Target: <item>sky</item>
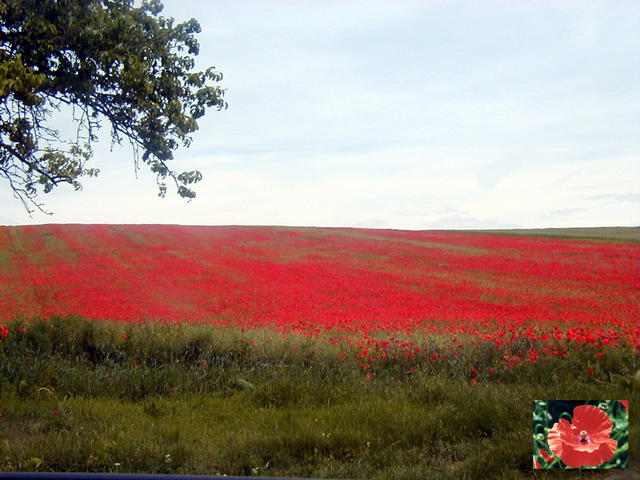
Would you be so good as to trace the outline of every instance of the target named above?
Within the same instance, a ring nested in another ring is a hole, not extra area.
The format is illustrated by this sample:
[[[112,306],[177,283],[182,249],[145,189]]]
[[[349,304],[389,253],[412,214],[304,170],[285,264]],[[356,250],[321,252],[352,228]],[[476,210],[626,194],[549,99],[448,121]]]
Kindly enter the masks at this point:
[[[80,193],[65,185],[39,198],[54,215],[30,214],[12,196],[7,184],[0,183],[0,224],[83,223],[154,223],[216,225],[273,225],[429,229],[530,228],[640,225],[640,10],[636,1],[543,0],[495,1],[256,0],[246,1],[165,0],[162,15],[181,21],[194,17],[202,26],[197,68],[213,66],[222,73],[228,110],[210,110],[201,120],[191,148],[176,151],[172,167],[178,171],[199,169],[205,178],[195,186],[197,197],[189,203],[169,190],[166,199],[158,198],[155,176],[143,169],[136,174],[130,147],[111,148],[108,129],[104,127],[89,166],[102,170],[97,179],[86,179]]]

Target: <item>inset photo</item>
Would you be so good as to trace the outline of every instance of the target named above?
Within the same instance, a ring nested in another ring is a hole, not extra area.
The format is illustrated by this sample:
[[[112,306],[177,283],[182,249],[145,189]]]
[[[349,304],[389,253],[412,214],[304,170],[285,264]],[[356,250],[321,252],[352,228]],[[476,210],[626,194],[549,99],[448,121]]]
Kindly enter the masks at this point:
[[[623,469],[628,467],[628,441],[629,431],[628,412],[629,404],[628,400],[534,400],[533,405],[533,469],[566,469],[570,468],[591,469]]]

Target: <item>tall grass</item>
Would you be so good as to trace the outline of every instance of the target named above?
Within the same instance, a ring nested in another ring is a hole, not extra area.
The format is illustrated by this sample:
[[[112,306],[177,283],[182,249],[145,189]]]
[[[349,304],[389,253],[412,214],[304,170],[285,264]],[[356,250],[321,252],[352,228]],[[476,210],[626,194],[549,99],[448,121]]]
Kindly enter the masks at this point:
[[[8,325],[10,334],[0,342],[0,470],[130,472],[377,479],[543,478],[542,472],[532,470],[532,401],[539,399],[630,399],[630,468],[638,470],[638,399],[640,384],[635,377],[640,361],[632,348],[605,348],[602,359],[587,349],[571,350],[566,359],[551,358],[507,370],[491,345],[469,345],[451,352],[442,347],[448,339],[424,336],[411,339],[425,348],[422,356],[391,358],[364,371],[354,359],[358,349],[345,341],[332,344],[324,339],[292,335],[284,337],[268,330],[221,329],[199,324],[174,325],[98,323],[72,317],[30,322],[15,321]],[[562,478],[608,478],[612,471],[566,471]],[[440,352],[437,361],[428,361],[433,352]]]

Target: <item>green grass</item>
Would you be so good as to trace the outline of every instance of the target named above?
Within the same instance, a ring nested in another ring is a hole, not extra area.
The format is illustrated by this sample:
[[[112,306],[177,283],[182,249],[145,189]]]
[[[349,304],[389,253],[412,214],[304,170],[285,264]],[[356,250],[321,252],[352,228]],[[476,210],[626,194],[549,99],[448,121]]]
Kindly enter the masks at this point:
[[[578,240],[629,243],[640,243],[640,227],[596,227],[574,228],[551,228],[529,229],[505,229],[483,230],[462,230],[470,233],[493,234],[512,236],[539,237],[560,238]]]
[[[632,348],[606,349],[601,360],[588,350],[569,350],[569,358],[541,360],[533,365],[524,362],[512,370],[504,369],[492,345],[466,346],[458,353],[444,349],[446,338],[421,336],[410,339],[422,346],[424,354],[415,359],[402,357],[374,365],[370,380],[354,360],[357,350],[344,342],[332,346],[326,340],[290,335],[285,338],[273,332],[213,328],[206,325],[180,325],[95,323],[76,318],[9,324],[10,334],[0,345],[0,470],[130,472],[383,479],[548,478],[548,472],[532,471],[532,401],[542,399],[631,399],[629,464],[638,474],[638,399],[640,384],[635,377],[640,361]],[[562,478],[609,478],[615,471],[565,471]],[[477,384],[469,383],[471,367],[478,368]],[[426,361],[436,349],[441,354],[437,362]]]

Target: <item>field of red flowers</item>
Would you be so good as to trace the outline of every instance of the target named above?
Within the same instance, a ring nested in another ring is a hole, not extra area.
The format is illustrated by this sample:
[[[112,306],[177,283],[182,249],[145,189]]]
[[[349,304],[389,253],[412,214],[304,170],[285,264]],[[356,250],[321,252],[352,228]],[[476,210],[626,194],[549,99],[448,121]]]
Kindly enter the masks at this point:
[[[640,348],[640,245],[636,243],[609,243],[560,239],[513,237],[456,232],[313,228],[159,226],[145,225],[47,225],[39,226],[0,227],[0,320],[74,314],[90,318],[124,321],[203,322],[247,328],[266,327],[280,331],[336,337],[358,333],[372,336],[375,332],[430,333],[477,337],[501,345],[522,337],[533,340],[563,339],[600,345],[630,342]],[[534,361],[538,352],[528,353]]]

